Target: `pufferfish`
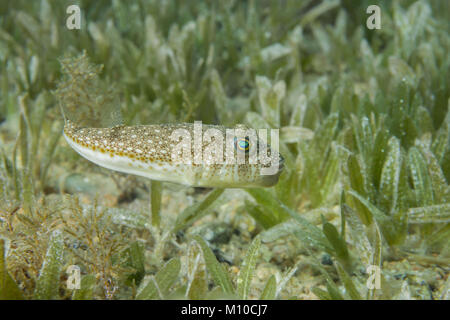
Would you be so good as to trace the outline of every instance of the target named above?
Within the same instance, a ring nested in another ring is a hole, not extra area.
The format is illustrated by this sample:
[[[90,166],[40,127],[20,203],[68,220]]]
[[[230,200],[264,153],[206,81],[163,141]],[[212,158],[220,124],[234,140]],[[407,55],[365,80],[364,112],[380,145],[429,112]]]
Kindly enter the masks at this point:
[[[179,123],[127,126],[122,125],[119,104],[111,97],[115,94],[110,90],[101,89],[96,78],[98,70],[88,63],[85,55],[71,60],[62,60],[63,72],[66,76],[59,84],[56,91],[65,120],[63,132],[64,138],[75,151],[88,160],[107,169],[140,176],[155,180],[171,182],[197,187],[241,188],[252,187],[270,187],[276,184],[283,169],[283,157],[260,137],[256,131],[242,126],[236,127],[243,130],[244,134],[229,137],[230,129],[217,125],[201,125],[200,132],[194,123]],[[204,135],[213,130],[215,138],[205,139]],[[185,139],[175,139],[176,133],[183,133]],[[224,139],[217,139],[221,134]],[[200,140],[193,144],[200,135]],[[265,158],[261,157],[263,151]]]

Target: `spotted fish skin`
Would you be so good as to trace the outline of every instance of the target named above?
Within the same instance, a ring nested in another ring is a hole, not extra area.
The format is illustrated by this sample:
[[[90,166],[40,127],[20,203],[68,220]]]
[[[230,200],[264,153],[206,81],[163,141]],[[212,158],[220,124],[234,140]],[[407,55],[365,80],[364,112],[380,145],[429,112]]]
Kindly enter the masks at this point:
[[[100,166],[113,170],[145,177],[150,179],[178,183],[191,186],[206,187],[238,188],[255,187],[270,187],[277,183],[281,172],[283,159],[279,154],[280,164],[278,169],[273,175],[261,175],[261,168],[267,167],[260,163],[252,164],[248,163],[242,164],[216,163],[208,164],[182,163],[174,162],[172,158],[175,144],[170,138],[174,130],[182,129],[194,136],[194,125],[189,123],[130,126],[116,126],[109,128],[102,128],[80,127],[70,120],[66,120],[63,135],[71,147],[82,156]],[[225,134],[226,128],[221,126],[203,125],[204,129],[214,128]],[[202,150],[206,148],[207,143],[202,144]]]

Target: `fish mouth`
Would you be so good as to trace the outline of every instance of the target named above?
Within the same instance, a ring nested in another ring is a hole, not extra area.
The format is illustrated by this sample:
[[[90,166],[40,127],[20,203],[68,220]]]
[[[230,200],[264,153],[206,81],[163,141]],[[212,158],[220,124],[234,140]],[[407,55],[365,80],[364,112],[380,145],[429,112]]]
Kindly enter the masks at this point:
[[[271,174],[264,175],[262,176],[260,181],[258,184],[259,187],[271,187],[277,184],[279,180],[279,178],[284,168],[284,163],[285,161],[281,154],[279,156],[278,163],[273,163],[273,167],[276,171]]]
[[[284,168],[284,164],[285,160],[283,156],[280,153],[279,156],[279,165],[278,163],[279,169],[278,167],[279,171],[280,173]]]

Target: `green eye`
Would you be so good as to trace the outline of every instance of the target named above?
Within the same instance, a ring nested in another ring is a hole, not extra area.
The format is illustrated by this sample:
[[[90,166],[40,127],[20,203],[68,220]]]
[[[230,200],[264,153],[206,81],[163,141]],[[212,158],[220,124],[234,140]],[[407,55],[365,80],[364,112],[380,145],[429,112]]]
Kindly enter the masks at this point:
[[[239,150],[244,151],[247,153],[249,151],[250,145],[249,139],[248,137],[240,139],[238,140],[235,136],[235,148],[239,149]]]

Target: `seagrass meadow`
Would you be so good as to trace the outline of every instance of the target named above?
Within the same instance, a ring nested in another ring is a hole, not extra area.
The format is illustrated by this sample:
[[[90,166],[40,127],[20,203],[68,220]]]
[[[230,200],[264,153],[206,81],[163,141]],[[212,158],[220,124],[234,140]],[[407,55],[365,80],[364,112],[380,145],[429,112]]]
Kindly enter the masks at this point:
[[[250,0],[210,1],[96,1],[2,0],[0,4],[0,299],[449,299],[450,242],[450,111],[450,13],[448,1]],[[85,85],[80,93],[80,104],[110,104],[115,94],[126,125],[190,122],[197,121],[231,127],[242,123],[254,128],[279,129],[284,168],[277,185],[269,188],[208,189],[150,180],[101,168],[79,156],[62,137],[63,120],[56,90],[64,74],[60,63],[84,54],[97,76],[95,86]],[[380,7],[381,28],[371,30],[366,27],[367,7],[374,3]],[[77,3],[81,13],[81,29],[69,30],[67,7]]]

